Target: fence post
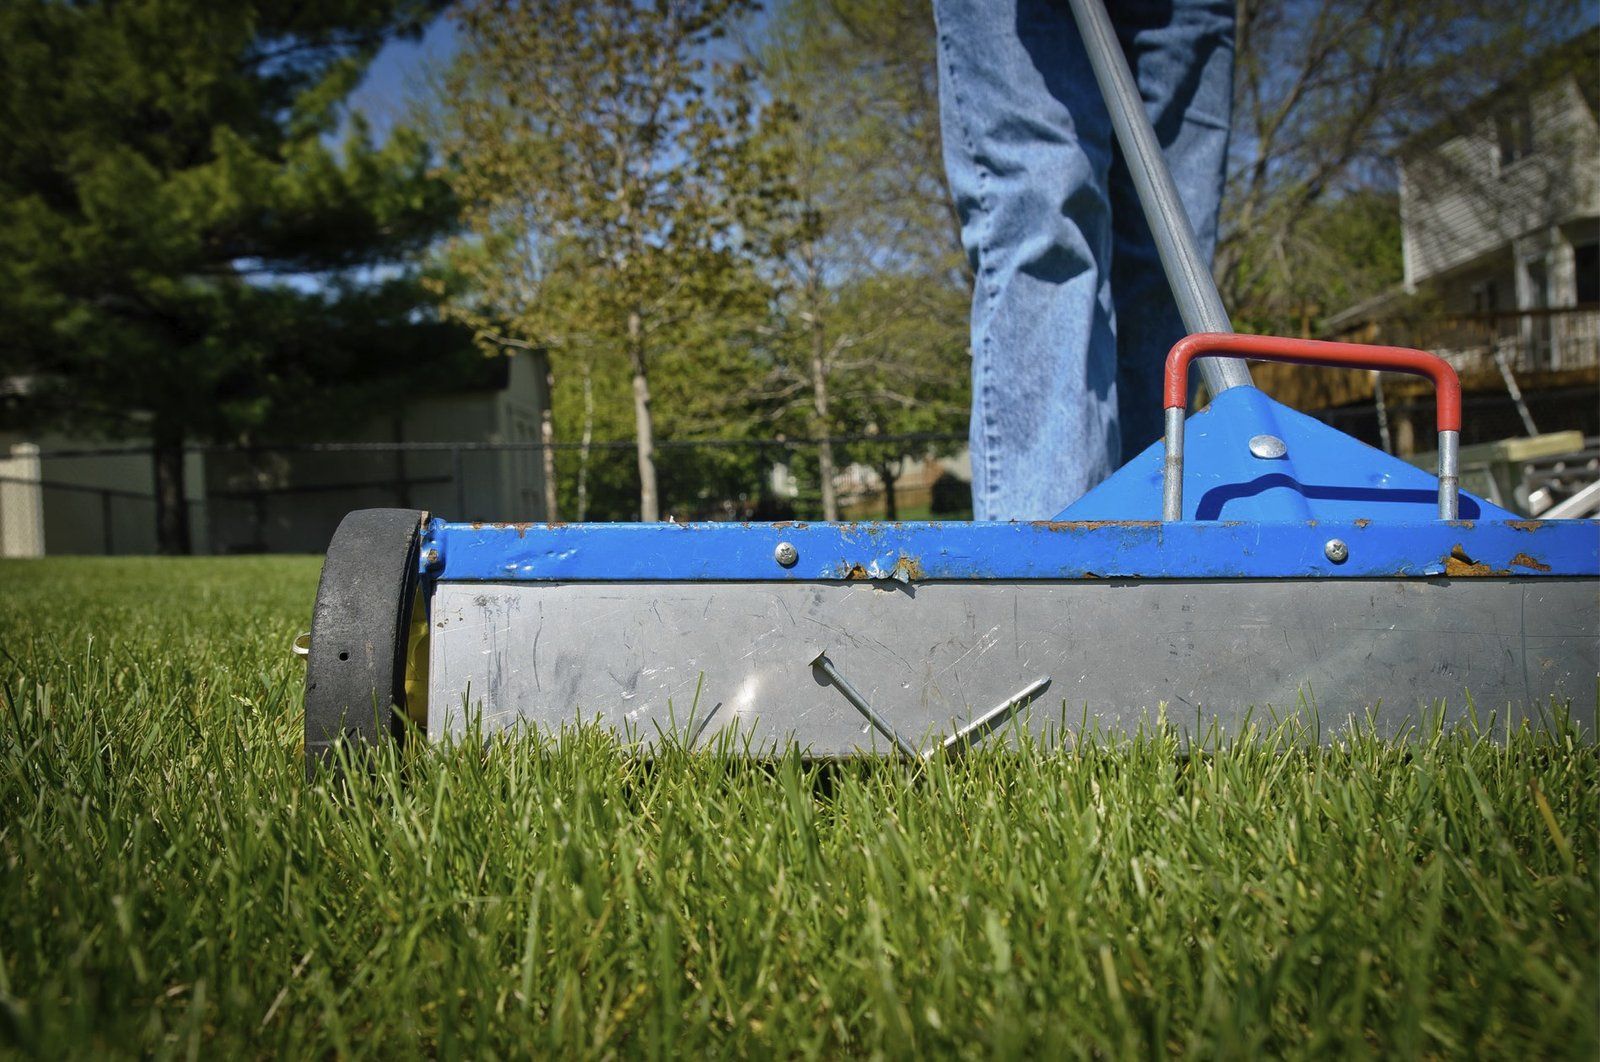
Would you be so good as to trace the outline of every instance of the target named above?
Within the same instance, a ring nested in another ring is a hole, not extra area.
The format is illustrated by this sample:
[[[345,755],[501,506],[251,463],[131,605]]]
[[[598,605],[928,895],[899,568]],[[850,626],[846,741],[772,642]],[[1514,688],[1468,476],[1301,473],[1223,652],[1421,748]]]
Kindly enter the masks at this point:
[[[38,446],[31,444],[16,444],[11,447],[9,456],[0,460],[0,475],[11,481],[0,483],[0,555],[8,557],[36,557],[45,555],[42,472]]]
[[[104,553],[107,557],[114,555],[113,508],[112,494],[108,491],[100,491],[103,533]]]
[[[463,519],[467,518],[466,489],[462,451],[460,447],[454,447],[451,452],[452,456],[453,476],[455,484],[457,513],[453,514],[456,519]]]

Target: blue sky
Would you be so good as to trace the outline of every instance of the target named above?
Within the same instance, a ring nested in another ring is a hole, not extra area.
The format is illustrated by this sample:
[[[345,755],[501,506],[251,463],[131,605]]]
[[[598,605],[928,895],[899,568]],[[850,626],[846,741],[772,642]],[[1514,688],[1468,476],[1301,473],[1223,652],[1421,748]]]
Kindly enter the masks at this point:
[[[349,100],[350,107],[365,114],[372,124],[376,136],[381,140],[396,121],[404,117],[410,101],[426,91],[424,80],[429,68],[442,68],[454,54],[457,48],[455,25],[447,15],[440,15],[419,41],[395,41],[383,48],[370,66],[364,79]],[[747,17],[737,32],[746,41],[759,44],[773,8],[780,6],[781,0],[769,0]]]
[[[383,48],[370,66],[364,79],[349,99],[350,108],[364,113],[372,123],[376,135],[381,140],[392,124],[404,117],[409,101],[424,91],[424,79],[429,68],[443,66],[456,51],[455,27],[448,17],[439,17],[419,41],[394,41]]]

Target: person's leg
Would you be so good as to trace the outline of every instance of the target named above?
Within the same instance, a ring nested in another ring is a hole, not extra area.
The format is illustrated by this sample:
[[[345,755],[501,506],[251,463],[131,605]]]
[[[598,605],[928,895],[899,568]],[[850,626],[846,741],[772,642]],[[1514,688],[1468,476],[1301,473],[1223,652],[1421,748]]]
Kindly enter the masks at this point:
[[[1120,453],[1116,424],[1116,370],[1110,282],[1111,224],[1106,188],[1111,155],[1109,117],[1095,87],[1073,19],[1062,0],[935,0],[944,158],[976,279],[972,312],[973,404],[971,431],[974,507],[976,519],[1040,519],[1052,516],[1116,467]]]
[[[1232,98],[1234,11],[1232,0],[1119,0],[1111,6],[1114,23],[1202,251],[1208,260],[1214,251],[1227,154]],[[1114,160],[1110,180],[1114,238],[1112,287],[1118,325],[1118,410],[1123,459],[1131,458],[1162,435],[1161,376],[1167,352],[1185,331],[1126,166],[1119,152]]]

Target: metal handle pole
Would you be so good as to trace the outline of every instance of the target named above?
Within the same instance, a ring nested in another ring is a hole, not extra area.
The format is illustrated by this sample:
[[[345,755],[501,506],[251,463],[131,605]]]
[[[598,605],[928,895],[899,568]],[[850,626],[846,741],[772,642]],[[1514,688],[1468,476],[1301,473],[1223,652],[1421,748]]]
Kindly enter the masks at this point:
[[[1417,349],[1253,335],[1195,334],[1178,341],[1168,354],[1164,378],[1165,438],[1163,521],[1182,520],[1184,420],[1189,364],[1198,361],[1202,367],[1220,354],[1242,354],[1254,359],[1293,364],[1394,371],[1428,378],[1435,385],[1438,440],[1438,510],[1440,519],[1455,520],[1459,510],[1459,483],[1458,454],[1462,399],[1458,375],[1445,359]]]
[[[1187,331],[1191,333],[1228,333],[1234,331],[1207,262],[1199,251],[1197,241],[1121,47],[1102,0],[1069,0],[1087,55],[1110,114],[1115,131]],[[1247,365],[1239,359],[1216,359],[1201,363],[1201,375],[1211,394],[1252,383]]]

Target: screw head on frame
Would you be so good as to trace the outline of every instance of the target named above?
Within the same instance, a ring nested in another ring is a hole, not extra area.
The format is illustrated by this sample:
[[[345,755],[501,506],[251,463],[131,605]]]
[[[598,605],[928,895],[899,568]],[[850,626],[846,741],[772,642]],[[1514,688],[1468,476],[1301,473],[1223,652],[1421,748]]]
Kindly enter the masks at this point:
[[[1248,443],[1249,450],[1252,455],[1261,459],[1277,459],[1286,456],[1286,445],[1282,439],[1270,434],[1262,434],[1251,437]]]

